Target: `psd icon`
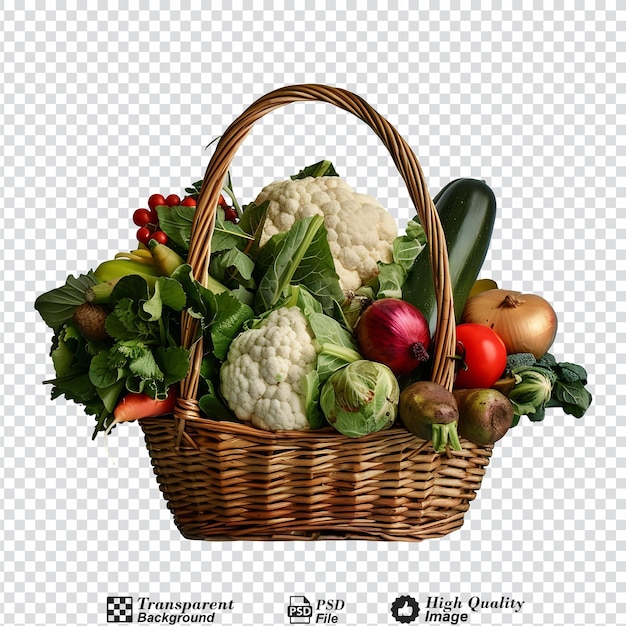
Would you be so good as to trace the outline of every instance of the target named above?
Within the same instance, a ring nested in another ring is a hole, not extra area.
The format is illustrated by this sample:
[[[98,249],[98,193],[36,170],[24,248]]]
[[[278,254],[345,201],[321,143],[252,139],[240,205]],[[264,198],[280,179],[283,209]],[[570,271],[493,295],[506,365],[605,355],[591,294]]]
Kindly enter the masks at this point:
[[[133,619],[133,601],[132,597],[107,597],[107,623],[132,623]]]
[[[313,608],[306,596],[291,596],[287,610],[287,616],[288,614],[290,624],[310,624],[310,621],[313,614]]]
[[[391,614],[397,622],[405,624],[411,623],[416,620],[419,614],[419,604],[412,596],[399,596],[393,603],[391,607]]]

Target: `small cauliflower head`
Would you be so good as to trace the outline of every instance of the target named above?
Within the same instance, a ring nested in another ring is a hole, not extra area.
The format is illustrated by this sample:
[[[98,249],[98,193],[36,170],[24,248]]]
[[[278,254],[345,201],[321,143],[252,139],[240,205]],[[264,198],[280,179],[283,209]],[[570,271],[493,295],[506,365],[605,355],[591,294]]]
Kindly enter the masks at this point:
[[[330,248],[335,261],[335,267],[343,291],[355,291],[378,273],[377,261],[392,262],[392,242],[399,233],[395,219],[374,197],[357,192],[342,178],[333,176],[273,181],[263,189],[255,200],[257,205],[269,199],[269,206],[260,243],[264,244],[272,235],[289,230],[296,220],[315,215],[323,215]]]
[[[308,430],[310,426],[307,416],[305,377],[314,371],[317,363],[317,351],[312,332],[302,311],[296,307],[281,307],[271,312],[258,327],[240,333],[231,343],[227,357],[220,370],[220,386],[222,394],[228,405],[239,419],[261,429],[270,431],[283,430]]]

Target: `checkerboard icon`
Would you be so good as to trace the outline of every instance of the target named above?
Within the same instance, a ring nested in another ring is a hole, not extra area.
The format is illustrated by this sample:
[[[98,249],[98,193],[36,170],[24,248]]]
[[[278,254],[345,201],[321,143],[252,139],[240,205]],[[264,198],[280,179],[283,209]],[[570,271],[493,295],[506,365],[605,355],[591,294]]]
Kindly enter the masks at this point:
[[[133,621],[133,601],[132,597],[107,597],[107,622],[114,623],[129,623]]]

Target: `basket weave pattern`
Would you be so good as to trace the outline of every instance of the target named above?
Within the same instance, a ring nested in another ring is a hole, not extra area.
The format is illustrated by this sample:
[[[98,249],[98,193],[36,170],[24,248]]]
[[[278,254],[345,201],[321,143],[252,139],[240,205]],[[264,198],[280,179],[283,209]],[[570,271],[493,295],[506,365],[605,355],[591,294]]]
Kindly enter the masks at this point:
[[[210,420],[201,416],[196,399],[203,351],[201,340],[193,344],[198,321],[183,312],[183,344],[192,347],[190,372],[180,387],[180,395],[174,416],[139,420],[160,486],[180,532],[189,539],[361,539],[415,541],[442,536],[462,526],[464,515],[481,484],[492,450],[461,439],[463,450],[437,454],[430,443],[417,438],[400,425],[353,440],[329,428],[313,431],[268,433],[243,424]],[[207,277],[217,200],[235,153],[258,118],[277,108],[297,101],[322,101],[351,112],[367,124],[386,146],[404,181],[426,234],[437,301],[437,327],[433,341],[432,381],[452,389],[456,341],[452,295],[445,238],[416,155],[393,127],[361,98],[347,91],[323,85],[297,85],[276,90],[258,99],[226,129],[209,163],[197,205],[188,259],[196,277]]]

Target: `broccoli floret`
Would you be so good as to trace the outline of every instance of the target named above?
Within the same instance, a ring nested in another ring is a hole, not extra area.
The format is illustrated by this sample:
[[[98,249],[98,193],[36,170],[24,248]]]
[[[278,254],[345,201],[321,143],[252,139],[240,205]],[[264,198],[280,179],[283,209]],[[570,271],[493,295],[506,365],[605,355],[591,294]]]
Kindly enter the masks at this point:
[[[507,357],[507,370],[512,372],[518,368],[532,366],[537,362],[533,354],[524,352],[520,353],[509,354]]]
[[[557,365],[557,361],[553,355],[548,352],[538,359],[536,364],[542,367],[551,368]]]

